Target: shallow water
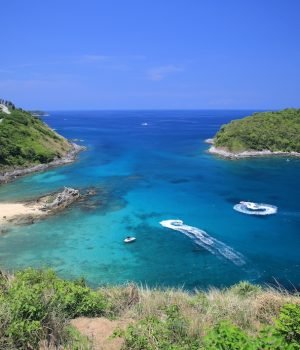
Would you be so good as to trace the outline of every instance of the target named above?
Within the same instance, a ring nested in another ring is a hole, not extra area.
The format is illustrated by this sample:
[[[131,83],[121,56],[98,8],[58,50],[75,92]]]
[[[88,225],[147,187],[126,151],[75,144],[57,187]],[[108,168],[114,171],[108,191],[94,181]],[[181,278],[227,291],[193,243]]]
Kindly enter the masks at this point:
[[[300,287],[299,251],[300,243],[300,159],[274,158],[249,159],[234,161],[220,159],[206,153],[208,145],[202,142],[207,138],[212,137],[221,125],[233,119],[249,115],[251,111],[117,111],[83,112],[54,112],[44,120],[59,132],[69,138],[81,139],[88,150],[80,155],[77,163],[22,178],[15,182],[0,187],[0,201],[27,199],[68,186],[84,189],[95,186],[98,195],[89,198],[88,203],[79,203],[60,214],[29,226],[18,227],[0,238],[0,265],[13,271],[27,266],[41,267],[50,266],[64,277],[73,278],[84,276],[91,285],[95,286],[105,283],[120,283],[130,280],[154,285],[195,287],[224,286],[246,279],[255,282],[280,283],[289,288]],[[221,254],[216,254],[200,244],[190,232],[182,232],[161,226],[159,222],[170,219],[183,220],[185,225],[206,234],[243,259],[245,263],[239,264]],[[265,217],[250,216],[233,210],[233,206],[241,200],[272,204],[278,207],[278,214]],[[130,235],[137,236],[136,243],[124,245],[123,238]]]

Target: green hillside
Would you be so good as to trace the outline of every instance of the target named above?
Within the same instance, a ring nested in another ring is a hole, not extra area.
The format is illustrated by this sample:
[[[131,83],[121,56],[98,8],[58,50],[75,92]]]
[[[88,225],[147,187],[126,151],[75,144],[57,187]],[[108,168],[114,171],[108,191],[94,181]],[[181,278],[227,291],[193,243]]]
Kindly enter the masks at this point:
[[[132,284],[121,286],[105,286],[97,290],[90,289],[83,279],[72,281],[60,279],[52,270],[38,270],[28,269],[12,275],[0,272],[0,350],[42,350],[90,350],[94,349],[127,350],[300,350],[300,298],[298,294],[290,294],[286,291],[262,287],[243,282],[223,290],[212,289],[206,292],[200,291],[189,293],[179,289],[168,289],[164,290],[143,288]],[[99,328],[90,329],[88,324],[98,324]],[[112,334],[121,341],[115,343]],[[77,328],[78,321],[82,326]],[[84,336],[86,330],[88,338]]]
[[[59,135],[51,129],[43,122],[39,118],[32,116],[29,112],[9,107],[10,115],[0,110],[0,169],[3,169],[15,167],[23,167],[36,164],[47,163],[66,154],[71,148],[71,144],[64,138]]]
[[[293,152],[291,151],[300,152],[300,109],[287,109],[277,112],[268,112],[256,113],[251,116],[239,120],[235,120],[221,127],[221,128],[214,138],[214,145],[220,148],[224,148],[232,152],[239,152],[247,150],[261,151],[263,150],[278,151]]]

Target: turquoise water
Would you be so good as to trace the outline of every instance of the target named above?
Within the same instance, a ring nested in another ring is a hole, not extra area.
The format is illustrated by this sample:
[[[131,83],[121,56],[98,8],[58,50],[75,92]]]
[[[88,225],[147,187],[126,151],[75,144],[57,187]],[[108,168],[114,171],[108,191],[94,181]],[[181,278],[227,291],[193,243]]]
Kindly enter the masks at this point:
[[[289,288],[300,287],[299,251],[300,243],[300,159],[275,158],[253,159],[235,161],[223,160],[207,153],[208,146],[203,141],[214,134],[221,125],[233,119],[249,115],[250,111],[117,111],[83,112],[54,112],[44,120],[59,132],[69,138],[81,139],[88,150],[80,155],[79,160],[73,164],[22,178],[15,182],[0,187],[0,201],[27,199],[68,186],[72,186],[84,190],[93,186],[98,192],[86,202],[78,203],[64,212],[29,226],[17,227],[7,234],[0,237],[0,265],[13,271],[28,266],[53,268],[62,276],[70,278],[84,276],[91,285],[96,286],[106,283],[121,283],[127,281],[135,281],[154,286],[183,286],[190,289],[195,287],[224,286],[246,279],[253,282],[280,283]],[[233,205],[242,200],[269,203],[278,207],[278,214],[266,217],[253,217],[233,211]],[[188,232],[182,232],[162,227],[160,221],[169,219],[181,219],[197,233],[204,231],[213,242],[211,250],[204,246],[200,238]],[[122,240],[129,235],[137,236],[135,244],[125,245]],[[239,264],[228,252],[234,252],[241,260]]]

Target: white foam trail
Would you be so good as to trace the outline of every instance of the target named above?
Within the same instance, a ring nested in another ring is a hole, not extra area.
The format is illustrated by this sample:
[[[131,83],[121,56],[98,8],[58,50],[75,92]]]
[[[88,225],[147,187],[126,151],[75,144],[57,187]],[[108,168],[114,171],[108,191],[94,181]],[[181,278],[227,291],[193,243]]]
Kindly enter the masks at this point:
[[[210,236],[204,231],[195,227],[190,226],[183,224],[183,220],[165,220],[160,222],[161,225],[167,228],[175,230],[183,233],[194,241],[198,245],[204,248],[210,252],[215,255],[222,256],[234,263],[235,265],[240,266],[244,265],[246,263],[244,259],[243,255],[237,252],[232,248],[228,246],[222,242]]]
[[[248,209],[245,204],[241,203],[234,205],[233,209],[242,213],[250,215],[258,215],[262,216],[276,214],[278,209],[277,207],[272,205],[261,203],[255,203],[259,208],[260,210],[264,210],[262,211],[257,211]]]

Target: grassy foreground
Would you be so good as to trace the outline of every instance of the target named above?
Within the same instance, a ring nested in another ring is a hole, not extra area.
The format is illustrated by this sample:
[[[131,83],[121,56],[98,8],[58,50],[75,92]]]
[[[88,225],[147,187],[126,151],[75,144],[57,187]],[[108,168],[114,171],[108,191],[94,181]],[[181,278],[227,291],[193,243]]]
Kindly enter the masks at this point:
[[[235,120],[221,127],[221,128],[214,138],[214,145],[219,148],[224,148],[230,152],[255,151],[259,151],[268,150],[273,152],[277,151],[290,152],[300,152],[300,109],[291,109],[293,108],[275,112],[268,112],[256,113],[251,116],[239,120]]]
[[[244,349],[248,350],[269,349],[300,349],[300,295],[290,294],[284,290],[266,289],[243,282],[230,288],[222,290],[212,289],[206,292],[196,292],[191,294],[181,290],[170,289],[164,290],[140,288],[132,284],[115,287],[103,287],[97,290],[93,290],[86,286],[84,280],[69,281],[58,278],[53,271],[28,269],[17,273],[13,276],[2,273],[0,279],[0,350],[23,349],[93,349],[93,343],[81,335],[69,324],[70,320],[80,316],[130,320],[125,330],[115,330],[115,337],[124,338],[122,349],[145,350],[181,350]]]

